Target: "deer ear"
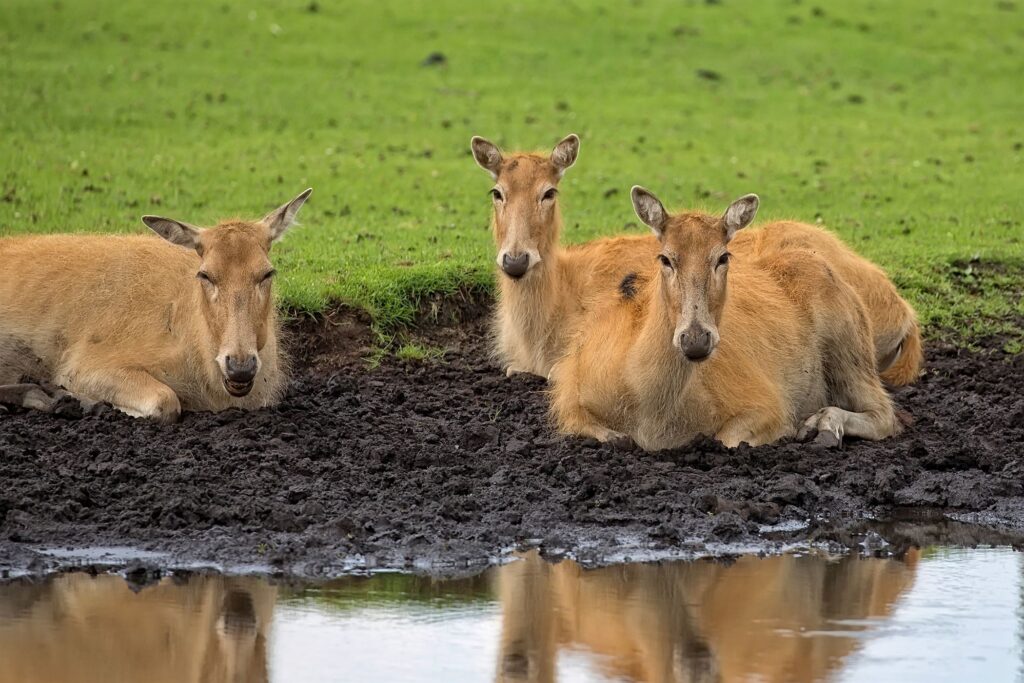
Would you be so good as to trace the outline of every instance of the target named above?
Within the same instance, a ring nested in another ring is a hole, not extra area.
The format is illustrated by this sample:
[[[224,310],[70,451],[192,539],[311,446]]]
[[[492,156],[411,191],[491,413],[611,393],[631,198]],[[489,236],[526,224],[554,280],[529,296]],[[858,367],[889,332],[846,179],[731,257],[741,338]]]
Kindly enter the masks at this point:
[[[731,240],[735,233],[739,230],[746,227],[753,221],[759,206],[759,197],[755,194],[749,194],[740,198],[731,204],[726,211],[723,217],[723,221],[726,231],[726,239]]]
[[[492,177],[492,179],[497,179],[499,169],[503,159],[501,151],[496,145],[485,139],[475,135],[471,140],[471,147],[474,158],[480,167],[487,171]]]
[[[644,223],[650,227],[658,239],[662,239],[666,222],[668,218],[668,214],[660,200],[648,190],[640,186],[632,186],[631,196],[634,209],[637,215]]]
[[[172,219],[157,216],[145,215],[141,219],[147,226],[167,241],[179,246],[191,249],[198,249],[200,242],[201,229],[186,223]]]
[[[292,200],[266,215],[261,221],[268,229],[271,244],[280,239],[284,234],[295,222],[296,215],[313,191],[312,188],[308,188]]]
[[[575,134],[570,134],[558,143],[553,150],[550,158],[557,171],[560,178],[565,172],[569,168],[575,163],[578,157],[580,142],[579,137]]]

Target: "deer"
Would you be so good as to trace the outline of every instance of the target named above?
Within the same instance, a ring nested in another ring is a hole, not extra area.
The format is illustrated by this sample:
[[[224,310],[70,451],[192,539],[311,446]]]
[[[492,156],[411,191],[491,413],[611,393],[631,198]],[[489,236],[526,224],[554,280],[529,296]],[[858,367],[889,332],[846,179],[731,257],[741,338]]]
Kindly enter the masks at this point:
[[[828,447],[840,447],[845,436],[877,440],[896,434],[902,429],[878,372],[870,315],[863,301],[826,258],[810,250],[794,249],[748,254],[730,252],[729,245],[738,232],[751,224],[760,204],[757,195],[749,194],[733,202],[720,218],[697,211],[670,215],[652,192],[635,185],[630,194],[636,214],[653,232],[661,248],[652,264],[638,274],[631,293],[611,297],[578,321],[567,351],[551,370],[550,409],[555,422],[562,433],[654,450],[683,446],[699,435],[713,436],[730,448],[743,443],[756,446],[795,436]]]
[[[0,401],[51,412],[68,395],[87,409],[103,401],[132,416],[167,423],[179,421],[182,411],[219,411],[230,408],[254,409],[275,404],[287,382],[287,361],[278,343],[279,328],[272,289],[275,270],[268,256],[272,245],[283,237],[312,191],[308,189],[259,220],[228,219],[207,230],[182,221],[151,215],[141,219],[156,235],[53,235],[0,238]]]
[[[38,581],[5,583],[0,598],[0,612],[4,617],[4,627],[0,628],[0,680],[24,683],[110,681],[147,681],[151,683],[198,683],[202,682],[265,683],[269,680],[268,653],[278,589],[259,577],[227,577],[197,573],[184,580],[178,574],[138,590],[116,574],[74,572],[47,577]]]
[[[848,623],[852,636],[893,615],[914,584],[922,551],[911,547],[901,559],[848,556],[837,560],[811,556],[741,557],[730,563],[709,560],[637,563],[589,569],[568,558],[553,563],[534,551],[522,554],[490,575],[501,608],[501,636],[493,681],[504,683],[522,682],[553,683],[558,679],[559,660],[567,652],[593,656],[592,666],[607,679],[667,683],[687,683],[731,681],[816,681],[834,679],[838,666],[864,642],[857,637],[835,638],[835,622]]]
[[[492,327],[494,353],[508,376],[523,373],[548,378],[555,361],[564,354],[574,319],[588,309],[599,305],[608,292],[632,290],[637,273],[654,259],[660,247],[653,235],[630,235],[601,238],[583,244],[566,246],[560,244],[562,220],[559,202],[559,184],[566,171],[578,161],[581,139],[572,133],[560,141],[550,153],[503,152],[496,144],[476,135],[470,142],[475,162],[492,177],[492,230],[496,248],[496,304]],[[864,300],[872,320],[877,352],[876,365],[884,381],[896,387],[911,383],[920,375],[923,355],[919,328],[913,308],[904,300],[883,270],[854,252],[830,231],[796,221],[780,221],[739,236],[731,249],[737,253],[761,253],[796,249],[816,251],[831,262]]]
[[[559,181],[578,159],[580,144],[579,136],[572,134],[559,141],[550,154],[518,152],[506,155],[493,143],[479,136],[471,139],[473,158],[495,181],[490,193],[493,206],[492,228],[497,250],[497,300],[493,322],[494,354],[510,376],[521,373],[547,377],[555,361],[563,354],[571,321],[585,309],[592,292],[614,290],[625,275],[655,257],[657,244],[645,236],[623,236],[596,240],[582,245],[563,247],[559,242],[562,220],[558,198]]]

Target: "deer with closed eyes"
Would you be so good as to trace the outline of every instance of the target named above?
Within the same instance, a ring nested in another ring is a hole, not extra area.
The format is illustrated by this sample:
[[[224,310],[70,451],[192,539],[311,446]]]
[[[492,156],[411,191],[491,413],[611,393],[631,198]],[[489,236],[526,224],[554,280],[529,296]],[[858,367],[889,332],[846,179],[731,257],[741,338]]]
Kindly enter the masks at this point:
[[[605,306],[592,310],[577,326],[564,356],[551,371],[551,411],[562,432],[620,443],[634,441],[647,451],[683,445],[700,434],[714,436],[728,446],[766,444],[785,437],[815,435],[825,445],[839,445],[845,435],[880,440],[901,430],[879,375],[870,316],[862,299],[826,258],[810,250],[791,249],[753,254],[733,253],[729,244],[753,219],[760,202],[755,194],[739,198],[720,217],[692,211],[670,215],[653,193],[635,186],[631,193],[637,216],[652,229],[661,249],[637,275],[635,295],[610,299]]]

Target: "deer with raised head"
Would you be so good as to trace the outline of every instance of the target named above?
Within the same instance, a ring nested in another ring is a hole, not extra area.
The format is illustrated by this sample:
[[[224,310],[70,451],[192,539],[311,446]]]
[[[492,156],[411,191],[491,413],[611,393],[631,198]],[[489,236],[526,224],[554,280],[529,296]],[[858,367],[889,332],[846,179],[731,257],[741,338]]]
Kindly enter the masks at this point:
[[[86,405],[105,401],[129,415],[175,422],[183,410],[221,410],[233,407],[250,409],[272,405],[282,392],[286,381],[285,360],[277,342],[278,326],[272,291],[274,271],[269,255],[272,244],[283,236],[312,190],[308,190],[258,221],[227,220],[208,230],[158,216],[145,216],[142,221],[160,237],[65,235],[0,238],[0,401],[49,410],[66,392]]]
[[[568,352],[551,370],[553,416],[562,432],[616,442],[634,441],[646,450],[681,446],[700,434],[714,436],[728,446],[765,444],[784,437],[816,434],[821,442],[838,446],[845,435],[879,440],[900,431],[891,400],[879,380],[870,316],[860,296],[824,258],[809,250],[791,249],[748,255],[729,252],[735,234],[750,224],[760,203],[756,195],[746,195],[732,204],[721,218],[695,212],[669,215],[659,200],[644,188],[632,188],[635,212],[653,231],[661,248],[651,266],[639,272],[630,295],[608,296],[606,304],[578,321]]]
[[[604,238],[578,245],[562,246],[559,241],[562,222],[557,189],[564,174],[578,159],[580,142],[576,135],[569,135],[557,144],[551,153],[503,153],[495,144],[477,136],[470,143],[475,160],[496,182],[490,191],[493,205],[492,227],[496,246],[498,297],[494,321],[495,353],[509,375],[521,372],[547,377],[555,361],[565,354],[565,344],[579,314],[602,303],[616,289],[628,294],[635,284],[636,274],[650,264],[660,248],[657,239],[651,235]],[[810,225],[790,221],[774,223],[749,234],[741,234],[731,249],[736,253],[756,255],[783,250],[811,250],[827,258],[864,300],[872,321],[877,353],[876,365],[884,380],[893,385],[909,384],[919,376],[922,358],[920,335],[914,312],[881,269],[858,255],[828,231]]]
[[[562,247],[558,241],[562,222],[558,199],[558,185],[565,172],[576,162],[579,152],[579,138],[573,134],[560,141],[550,154],[534,153],[503,154],[496,145],[480,137],[473,137],[471,147],[475,160],[496,181],[490,192],[493,205],[493,234],[497,246],[498,298],[494,323],[495,353],[508,374],[527,373],[547,377],[554,362],[563,355],[566,337],[574,318],[588,306],[588,301],[601,292],[614,291],[625,274],[640,267],[657,253],[657,242],[646,236],[630,236],[597,240],[582,245]]]

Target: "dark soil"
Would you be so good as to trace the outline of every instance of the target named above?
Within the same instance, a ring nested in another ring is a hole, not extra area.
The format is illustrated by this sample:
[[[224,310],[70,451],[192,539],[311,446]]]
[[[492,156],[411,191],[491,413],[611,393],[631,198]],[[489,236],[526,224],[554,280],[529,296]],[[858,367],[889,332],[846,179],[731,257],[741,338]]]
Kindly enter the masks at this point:
[[[987,352],[966,352],[947,346],[929,348],[926,374],[916,386],[896,391],[897,404],[914,420],[901,436],[879,443],[850,441],[837,451],[795,443],[729,450],[709,440],[675,451],[644,453],[558,437],[547,424],[543,380],[505,377],[487,356],[483,323],[435,329],[424,342],[448,348],[443,362],[402,362],[391,358],[370,371],[357,356],[371,338],[355,320],[340,318],[327,327],[323,321],[299,321],[305,359],[284,402],[274,410],[187,415],[179,425],[161,426],[112,412],[82,418],[0,410],[0,569],[55,568],[63,561],[38,554],[42,548],[124,546],[169,552],[164,562],[267,566],[300,573],[335,572],[350,566],[448,567],[488,560],[513,547],[538,544],[550,552],[572,551],[586,562],[704,552],[781,549],[785,543],[816,541],[842,547],[871,546],[862,520],[912,508],[934,517],[937,511],[1003,531],[1013,540],[1024,530],[1024,357],[1005,355],[993,339]]]

